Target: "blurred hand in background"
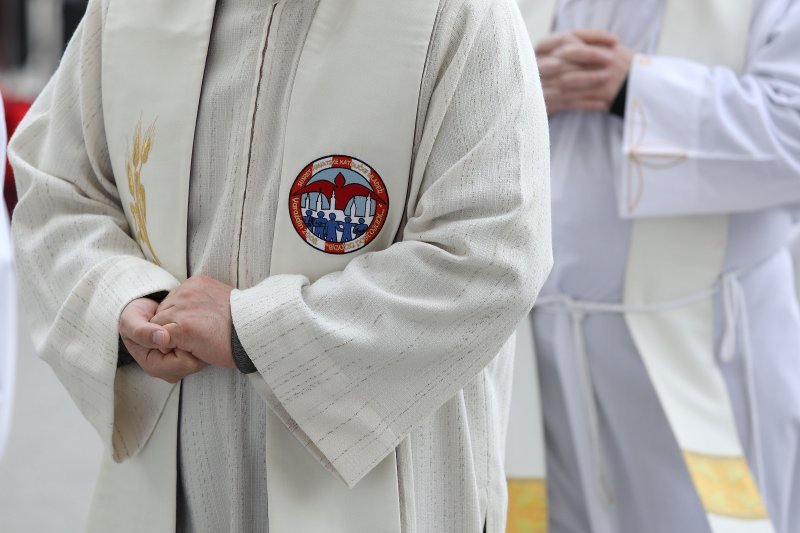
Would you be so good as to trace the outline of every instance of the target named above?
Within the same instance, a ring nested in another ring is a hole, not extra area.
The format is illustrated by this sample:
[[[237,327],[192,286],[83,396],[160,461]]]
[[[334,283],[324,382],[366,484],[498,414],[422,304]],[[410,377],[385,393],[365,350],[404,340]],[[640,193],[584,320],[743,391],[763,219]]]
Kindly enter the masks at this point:
[[[546,37],[536,45],[536,52],[548,114],[552,115],[560,111],[604,111],[609,109],[626,80],[634,54],[631,50],[619,44],[617,36],[602,30],[583,29],[562,33],[555,33]]]

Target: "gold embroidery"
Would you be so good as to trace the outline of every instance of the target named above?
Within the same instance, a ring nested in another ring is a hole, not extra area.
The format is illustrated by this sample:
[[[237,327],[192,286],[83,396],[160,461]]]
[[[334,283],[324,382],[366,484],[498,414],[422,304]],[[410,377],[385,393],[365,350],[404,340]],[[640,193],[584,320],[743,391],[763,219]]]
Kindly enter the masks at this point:
[[[688,452],[683,453],[691,476],[706,511],[711,514],[749,520],[768,519],[767,512],[746,460],[741,457],[712,456]]]
[[[147,163],[152,147],[156,121],[154,120],[143,133],[141,119],[136,126],[132,147],[126,151],[126,167],[129,190],[133,199],[129,206],[135,226],[135,237],[142,247],[147,247],[154,263],[158,265],[161,264],[153,248],[148,235],[147,226],[146,196],[144,186],[141,182],[141,173],[143,166]]]
[[[509,504],[508,508],[507,533],[546,533],[548,529],[548,510],[546,481],[542,479],[508,479]]]
[[[645,112],[641,102],[635,98],[632,102],[632,109],[626,113],[628,117],[628,123],[626,127],[636,132],[635,140],[629,150],[627,169],[627,209],[629,214],[633,213],[638,207],[642,199],[645,184],[644,173],[644,168],[657,169],[669,168],[679,165],[688,158],[687,152],[680,147],[666,143],[661,147],[656,145],[644,147],[644,142],[647,130],[647,121]],[[638,125],[638,130],[634,129]]]

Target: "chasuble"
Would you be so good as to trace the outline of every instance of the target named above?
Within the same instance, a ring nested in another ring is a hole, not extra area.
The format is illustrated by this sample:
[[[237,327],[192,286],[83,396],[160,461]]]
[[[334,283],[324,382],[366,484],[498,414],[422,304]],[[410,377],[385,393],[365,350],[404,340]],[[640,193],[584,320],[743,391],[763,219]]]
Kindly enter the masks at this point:
[[[147,198],[148,217],[154,217],[152,202],[184,202],[187,215],[186,254],[188,275],[206,274],[237,287],[231,298],[234,327],[259,371],[255,381],[232,370],[209,368],[182,383],[177,444],[154,429],[167,396],[175,403],[178,395],[133,367],[116,368],[117,322],[120,311],[131,299],[175,287],[180,279],[157,264],[165,258],[156,235],[173,229],[149,225],[145,239],[136,215],[129,223],[114,174],[109,146],[123,146],[132,139],[151,139],[150,157],[179,143],[160,133],[170,127],[141,110],[142,125],[130,124],[130,138],[109,140],[104,115],[103,58],[108,16],[117,0],[95,0],[70,45],[61,66],[16,134],[10,151],[22,194],[14,223],[34,340],[121,466],[136,464],[156,445],[178,446],[177,507],[166,504],[157,512],[173,517],[178,529],[188,531],[275,531],[267,441],[272,442],[266,420],[275,412],[293,434],[292,441],[340,486],[355,486],[385,457],[396,459],[396,505],[402,532],[501,532],[506,524],[503,449],[513,352],[512,331],[531,305],[550,268],[548,153],[546,117],[531,52],[517,8],[510,0],[443,0],[436,11],[415,105],[405,200],[388,198],[389,216],[400,212],[402,219],[384,250],[359,253],[341,270],[316,278],[271,271],[276,228],[288,207],[279,204],[291,100],[301,87],[293,87],[306,39],[325,0],[219,0],[214,7],[191,154],[188,198]],[[134,520],[147,521],[115,494],[97,494],[92,516],[123,512]],[[378,215],[379,190],[371,200],[347,202],[353,218]],[[328,211],[318,188],[297,193],[302,206]],[[356,429],[372,446],[331,453],[331,443],[348,442]],[[147,166],[140,165],[145,196],[169,176],[146,177]],[[321,234],[288,234],[303,251]],[[333,369],[347,395],[327,395]],[[368,238],[355,224],[348,235]],[[333,179],[336,192],[348,187]],[[291,495],[273,494],[284,503]],[[160,486],[169,501],[170,486]],[[336,91],[322,83],[318,91]]]

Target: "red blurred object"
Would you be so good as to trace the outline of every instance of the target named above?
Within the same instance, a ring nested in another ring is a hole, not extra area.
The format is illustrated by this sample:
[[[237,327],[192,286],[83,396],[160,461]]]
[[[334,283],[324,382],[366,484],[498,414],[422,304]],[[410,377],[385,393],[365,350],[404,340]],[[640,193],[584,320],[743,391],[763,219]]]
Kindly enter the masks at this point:
[[[31,102],[18,100],[4,96],[3,99],[8,137],[9,139],[31,106]],[[3,194],[10,215],[17,201],[17,197],[13,174],[10,164],[6,160],[6,173]]]

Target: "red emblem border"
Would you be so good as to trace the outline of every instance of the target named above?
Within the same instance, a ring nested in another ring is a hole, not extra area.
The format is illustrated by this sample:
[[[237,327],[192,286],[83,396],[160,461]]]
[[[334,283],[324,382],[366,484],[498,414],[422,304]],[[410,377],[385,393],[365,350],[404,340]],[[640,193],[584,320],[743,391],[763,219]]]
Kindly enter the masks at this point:
[[[369,165],[354,157],[341,155],[329,155],[315,160],[308,164],[296,177],[289,194],[289,214],[292,225],[298,234],[308,245],[317,250],[330,254],[345,254],[354,252],[364,248],[375,239],[382,229],[388,216],[389,204],[388,192],[384,183],[379,174]],[[297,193],[318,173],[329,168],[336,168],[349,169],[361,175],[368,180],[376,196],[384,203],[376,202],[375,214],[371,223],[364,235],[351,241],[342,243],[328,242],[316,236],[307,229],[302,215],[301,200],[301,194]],[[327,160],[331,160],[329,164],[319,165]]]

